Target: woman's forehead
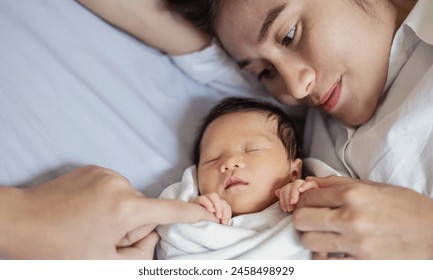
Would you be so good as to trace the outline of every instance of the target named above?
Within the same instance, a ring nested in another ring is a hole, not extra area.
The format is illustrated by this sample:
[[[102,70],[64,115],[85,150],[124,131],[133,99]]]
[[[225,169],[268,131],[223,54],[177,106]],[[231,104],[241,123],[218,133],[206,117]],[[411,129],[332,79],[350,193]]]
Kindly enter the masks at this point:
[[[290,8],[291,3],[301,0],[269,0],[265,1],[261,0],[226,0],[221,2],[220,8],[216,18],[215,29],[217,35],[219,39],[236,60],[242,55],[237,55],[239,48],[238,43],[242,42],[243,44],[256,45],[263,39],[275,20],[283,9]],[[229,47],[233,45],[237,45],[233,50]]]
[[[227,21],[235,21],[240,24],[244,23],[249,24],[256,21],[258,26],[262,20],[263,21],[269,12],[277,7],[282,5],[286,5],[291,2],[299,0],[265,0],[267,1],[259,0],[223,0],[220,4],[216,19],[217,21],[217,26],[221,24],[227,23]]]

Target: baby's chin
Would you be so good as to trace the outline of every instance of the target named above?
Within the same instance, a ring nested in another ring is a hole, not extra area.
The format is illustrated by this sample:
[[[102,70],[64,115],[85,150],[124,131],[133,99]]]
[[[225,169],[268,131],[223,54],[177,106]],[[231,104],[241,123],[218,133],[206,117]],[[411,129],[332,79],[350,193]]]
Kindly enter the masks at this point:
[[[231,206],[232,210],[232,217],[248,214],[261,212],[262,211],[266,209],[279,200],[275,200],[275,201],[271,203],[267,203],[266,205],[262,205],[258,206],[256,205],[253,207],[236,207],[236,205]]]

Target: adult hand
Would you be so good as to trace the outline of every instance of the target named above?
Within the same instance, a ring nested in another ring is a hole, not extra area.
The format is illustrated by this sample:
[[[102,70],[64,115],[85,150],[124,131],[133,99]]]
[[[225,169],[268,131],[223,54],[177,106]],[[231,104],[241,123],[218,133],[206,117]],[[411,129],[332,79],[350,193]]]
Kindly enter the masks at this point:
[[[307,181],[314,181],[319,185],[319,189],[314,189],[302,194],[293,215],[294,227],[303,232],[302,241],[306,248],[314,252],[321,252],[316,255],[323,257],[323,253],[338,253],[330,256],[343,257],[342,252],[346,258],[365,259],[433,259],[433,201],[429,198],[407,188],[399,187],[342,177],[331,176],[324,178],[308,178]]]
[[[158,238],[156,233],[149,234],[157,224],[162,224],[176,222],[193,222],[204,219],[216,220],[212,215],[198,205],[174,200],[161,200],[147,198],[139,192],[133,189],[125,178],[113,171],[95,166],[86,166],[37,187],[22,190],[8,187],[0,188],[0,256],[15,259],[129,259],[151,258]]]

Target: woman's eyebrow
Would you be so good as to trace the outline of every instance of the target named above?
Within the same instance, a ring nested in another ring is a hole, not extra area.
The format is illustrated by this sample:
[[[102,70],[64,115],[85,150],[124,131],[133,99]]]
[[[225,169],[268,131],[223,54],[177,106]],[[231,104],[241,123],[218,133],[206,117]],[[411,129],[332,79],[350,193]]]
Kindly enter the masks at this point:
[[[272,25],[280,14],[285,8],[287,4],[283,4],[271,9],[267,14],[262,24],[257,40],[260,44],[261,43],[267,38],[269,30],[270,29]]]
[[[283,4],[269,10],[262,24],[257,40],[259,44],[261,43],[267,38],[269,30],[282,11],[286,8],[287,4]],[[242,69],[249,65],[252,61],[247,59],[236,62],[238,66],[241,70]]]

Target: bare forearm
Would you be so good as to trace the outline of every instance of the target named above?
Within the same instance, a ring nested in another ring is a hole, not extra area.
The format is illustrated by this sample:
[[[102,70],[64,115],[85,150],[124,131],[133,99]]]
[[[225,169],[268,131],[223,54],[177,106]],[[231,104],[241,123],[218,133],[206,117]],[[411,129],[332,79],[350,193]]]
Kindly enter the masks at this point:
[[[127,32],[149,45],[169,54],[178,55],[197,51],[209,45],[210,41],[210,37],[206,34],[193,26],[180,16],[172,13],[167,9],[163,0],[80,0],[78,1],[110,23]]]
[[[18,189],[12,187],[0,186],[0,258],[11,258],[15,257],[10,253],[16,250],[18,245],[17,242],[17,238],[20,234],[20,225],[23,221],[18,219],[18,213],[22,200],[22,191]]]
[[[85,166],[40,185],[26,189],[0,186],[0,258],[25,259],[116,259],[120,258],[137,259],[152,257],[157,238],[153,237],[151,241],[142,239],[159,223],[188,222],[194,222],[204,219],[212,220],[213,216],[200,206],[180,201],[172,201],[147,198],[132,188],[128,180],[115,171],[96,166]]]

